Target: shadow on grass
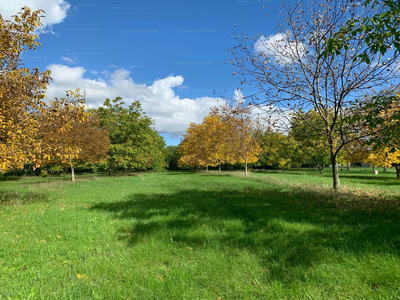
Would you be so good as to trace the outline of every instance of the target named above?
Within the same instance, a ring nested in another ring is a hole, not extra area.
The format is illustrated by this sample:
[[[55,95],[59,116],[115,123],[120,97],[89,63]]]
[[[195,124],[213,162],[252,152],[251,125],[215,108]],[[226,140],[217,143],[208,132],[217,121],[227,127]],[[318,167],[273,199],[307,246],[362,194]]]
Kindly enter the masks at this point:
[[[379,185],[384,186],[392,186],[399,185],[400,187],[400,180],[396,178],[395,174],[391,176],[381,176],[377,177],[376,175],[365,176],[367,175],[362,176],[346,175],[342,175],[341,173],[340,178],[345,178],[346,180],[353,181],[361,182],[367,184]]]
[[[350,253],[356,255],[364,255],[370,253],[398,253],[400,249],[400,230],[399,226],[400,208],[398,199],[378,198],[367,194],[336,193],[323,189],[292,188],[289,191],[278,186],[266,188],[260,183],[258,188],[249,188],[239,191],[235,190],[233,183],[225,185],[225,189],[207,190],[189,189],[169,194],[159,194],[155,195],[141,194],[128,195],[125,201],[109,203],[100,203],[91,209],[111,212],[115,218],[132,220],[132,226],[119,229],[118,236],[132,246],[153,239],[167,242],[172,241],[183,247],[189,247],[195,249],[212,248],[227,252],[238,250],[257,253],[274,279],[287,281],[291,279],[293,267],[299,266],[307,268],[313,264],[328,260],[335,253]]]
[[[396,178],[396,173],[386,173],[382,172],[381,175],[376,175],[372,174],[367,170],[355,171],[351,170],[351,171],[344,170],[339,172],[340,174],[340,178],[350,182],[353,181],[360,183],[373,185],[388,186],[400,186],[400,180]],[[330,170],[325,170],[322,174],[318,174],[318,170],[317,172],[308,171],[304,172],[293,171],[289,171],[285,173],[279,172],[272,172],[269,170],[261,173],[266,174],[270,173],[273,174],[292,175],[297,176],[295,175],[308,176],[318,176],[328,178],[332,178],[332,174],[331,174]],[[256,174],[260,172],[254,172]]]
[[[0,192],[0,206],[7,206],[22,205],[40,202],[48,202],[49,200],[48,195],[44,193],[28,191],[20,192],[13,190],[3,190],[1,191]]]
[[[17,181],[21,179],[21,177],[17,176],[0,176],[0,181]]]

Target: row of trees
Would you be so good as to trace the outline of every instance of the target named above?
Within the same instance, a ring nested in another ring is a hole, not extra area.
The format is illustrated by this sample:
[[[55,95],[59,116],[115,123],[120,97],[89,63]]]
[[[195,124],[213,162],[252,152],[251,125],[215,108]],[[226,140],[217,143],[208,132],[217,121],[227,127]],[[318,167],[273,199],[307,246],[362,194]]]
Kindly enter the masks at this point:
[[[238,36],[239,44],[232,49],[231,63],[236,69],[234,74],[241,76],[241,84],[253,86],[257,89],[244,101],[286,117],[291,126],[284,134],[270,129],[253,132],[255,127],[247,117],[248,109],[227,107],[216,110],[200,125],[192,125],[181,146],[182,164],[218,165],[224,162],[239,162],[246,165],[258,156],[267,161],[278,159],[281,166],[289,165],[302,153],[308,153],[306,157],[323,166],[327,155],[332,166],[333,188],[340,189],[338,162],[347,157],[363,159],[396,166],[395,157],[400,145],[398,138],[400,114],[397,108],[398,98],[397,93],[400,57],[398,39],[399,1],[366,1],[362,4],[349,0],[325,0],[316,4],[304,5],[301,1],[290,4],[283,3],[278,13],[281,17],[277,27],[279,31],[274,37],[259,35],[255,37]],[[83,154],[83,146],[77,146],[68,135],[80,126],[89,126],[98,133],[106,136],[101,126],[108,130],[109,147],[104,161],[110,174],[114,168],[158,168],[163,162],[163,141],[152,128],[152,120],[145,116],[137,102],[125,109],[121,99],[107,100],[101,109],[89,112],[83,109],[82,97],[70,91],[65,99],[57,99],[48,105],[43,101],[45,90],[51,79],[48,71],[24,68],[20,58],[22,52],[39,46],[34,30],[40,25],[40,11],[32,12],[27,7],[11,21],[0,19],[0,169],[20,168],[28,163],[35,167],[56,162],[72,166]],[[209,152],[207,156],[190,153],[192,145]],[[301,143],[300,151],[288,151]],[[204,133],[215,133],[206,139]],[[270,149],[261,152],[258,147]],[[246,45],[250,41],[256,41],[251,45]]]
[[[102,107],[89,110],[85,109],[84,101],[78,90],[74,92],[69,91],[66,98],[56,99],[43,106],[41,112],[36,115],[38,122],[36,129],[35,144],[34,151],[28,151],[32,148],[21,148],[20,163],[7,166],[1,170],[4,172],[8,169],[21,169],[31,166],[35,169],[40,168],[43,174],[47,174],[47,170],[61,171],[68,167],[71,171],[72,180],[75,181],[74,171],[76,166],[87,169],[104,169],[111,175],[112,171],[116,169],[141,171],[142,170],[159,170],[165,167],[165,143],[162,137],[153,128],[154,122],[142,111],[140,103],[136,101],[127,107],[119,96],[113,100],[106,99]]]
[[[139,102],[132,103],[129,107],[125,107],[121,97],[113,100],[106,99],[102,107],[90,110],[85,109],[85,100],[79,90],[67,92],[66,98],[57,98],[47,104],[44,100],[46,89],[51,79],[49,71],[40,72],[36,69],[31,70],[22,66],[21,55],[24,51],[36,49],[40,44],[34,32],[40,25],[42,10],[32,12],[29,8],[24,7],[22,12],[15,16],[12,21],[4,20],[0,14],[0,168],[2,172],[12,169],[21,169],[29,165],[35,169],[40,168],[44,170],[49,167],[70,168],[74,180],[74,169],[77,164],[94,164],[107,170],[110,174],[115,168],[141,170],[158,170],[165,166],[165,144],[163,139],[154,129],[153,120],[145,115]]]
[[[246,177],[247,175],[248,164],[257,161],[261,149],[257,140],[254,135],[254,131],[261,129],[261,124],[255,124],[254,120],[249,109],[241,106],[231,106],[227,105],[222,107],[214,108],[208,116],[204,118],[202,124],[191,123],[184,138],[179,147],[180,158],[179,163],[180,166],[210,166],[218,166],[221,171],[221,164],[229,164],[240,163],[244,164]]]
[[[184,139],[174,152],[174,147],[169,147],[169,165],[184,167],[217,167],[221,170],[221,165],[243,164],[247,177],[247,164],[251,163],[252,167],[266,168],[271,167],[284,169],[292,166],[317,168],[321,174],[326,166],[331,164],[331,155],[328,141],[317,129],[321,126],[321,122],[316,111],[312,109],[306,112],[292,114],[290,129],[284,132],[278,131],[263,119],[257,118],[257,123],[253,120],[250,107],[245,108],[241,105],[232,106],[228,105],[222,108],[213,109],[201,124],[190,124]],[[392,135],[392,128],[397,128],[397,120],[392,119],[392,114],[388,113],[398,111],[398,102],[394,101],[390,111],[386,105],[386,109],[373,117],[374,122],[379,122],[379,118],[385,118],[385,122],[379,128],[379,132],[372,128],[371,122],[367,122],[373,112],[363,108],[348,114],[349,123],[359,120],[360,132],[352,134],[353,142],[347,144],[337,156],[338,163],[347,164],[348,169],[351,163],[364,163],[374,166],[395,167],[397,171],[397,178],[400,178],[400,149],[395,146],[396,140]],[[369,134],[371,130],[375,131],[374,135]]]

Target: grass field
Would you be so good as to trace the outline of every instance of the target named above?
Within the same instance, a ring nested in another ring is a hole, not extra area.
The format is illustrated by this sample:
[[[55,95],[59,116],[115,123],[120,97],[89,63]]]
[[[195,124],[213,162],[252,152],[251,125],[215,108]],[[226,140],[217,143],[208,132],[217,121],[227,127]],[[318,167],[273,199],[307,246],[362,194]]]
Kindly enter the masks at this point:
[[[247,180],[241,173],[196,173],[174,172],[121,177],[95,177],[79,178],[75,185],[64,179],[25,178],[0,182],[0,299],[400,299],[400,180],[396,180],[393,171],[372,175],[370,169],[341,170],[342,191],[336,193],[332,192],[329,170],[325,170],[323,176],[312,170],[294,170],[287,172],[253,172]]]

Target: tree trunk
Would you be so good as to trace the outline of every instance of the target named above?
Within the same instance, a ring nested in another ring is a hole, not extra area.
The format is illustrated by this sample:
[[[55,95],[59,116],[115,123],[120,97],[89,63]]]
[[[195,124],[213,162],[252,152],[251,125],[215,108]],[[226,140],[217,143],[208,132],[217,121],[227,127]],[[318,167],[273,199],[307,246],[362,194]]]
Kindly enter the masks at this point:
[[[386,172],[387,170],[386,166],[383,167],[383,172]]]
[[[350,170],[350,163],[348,161],[347,166],[347,170]]]
[[[218,171],[221,172],[221,163],[219,163],[218,167],[219,167]]]
[[[206,166],[206,172],[210,171],[209,170],[209,166],[207,164]]]
[[[72,182],[75,182],[74,168],[72,163],[70,160],[71,174]]]
[[[375,169],[376,170],[374,165],[373,168],[373,173],[375,173]]]
[[[337,160],[337,156],[331,149],[331,161],[332,167],[333,185],[333,189],[335,190],[339,190],[340,188],[340,184],[338,166]]]
[[[322,173],[324,167],[320,165],[318,165],[319,174],[323,174]]]
[[[395,166],[396,170],[396,178],[399,179],[400,179],[400,165],[396,164]]]
[[[247,160],[245,160],[245,177],[249,176],[248,175],[248,171]]]

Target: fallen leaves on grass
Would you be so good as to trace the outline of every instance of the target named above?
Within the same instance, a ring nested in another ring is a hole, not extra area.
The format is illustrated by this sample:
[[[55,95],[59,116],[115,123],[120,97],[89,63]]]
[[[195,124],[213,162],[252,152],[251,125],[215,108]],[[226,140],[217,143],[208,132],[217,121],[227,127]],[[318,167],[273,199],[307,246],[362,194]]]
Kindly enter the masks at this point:
[[[78,279],[80,279],[84,280],[89,278],[89,277],[83,274],[78,273],[77,276]]]
[[[156,277],[162,281],[166,281],[168,279],[166,277],[162,275],[159,275]]]

